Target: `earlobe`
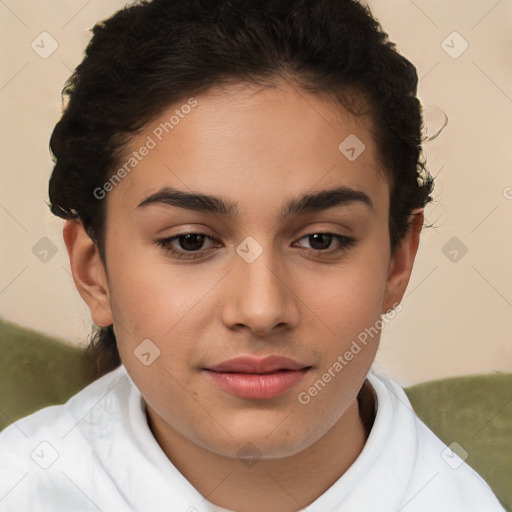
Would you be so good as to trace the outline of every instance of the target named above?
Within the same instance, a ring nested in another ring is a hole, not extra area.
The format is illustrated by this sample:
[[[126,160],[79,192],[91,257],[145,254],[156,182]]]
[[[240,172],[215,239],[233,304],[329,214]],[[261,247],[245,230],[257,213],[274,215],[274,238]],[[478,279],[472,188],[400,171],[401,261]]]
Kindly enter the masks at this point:
[[[63,230],[63,237],[68,253],[74,282],[81,296],[88,305],[94,323],[99,326],[107,326],[113,324],[106,270],[100,257],[98,248],[88,235],[80,222],[75,220],[67,220]]]
[[[409,225],[409,229],[401,241],[396,248],[391,258],[388,272],[388,276],[385,289],[382,314],[384,314],[394,308],[397,304],[401,302],[409,281],[419,244],[420,235],[424,220],[424,213],[423,208],[419,208],[412,211],[408,219]]]

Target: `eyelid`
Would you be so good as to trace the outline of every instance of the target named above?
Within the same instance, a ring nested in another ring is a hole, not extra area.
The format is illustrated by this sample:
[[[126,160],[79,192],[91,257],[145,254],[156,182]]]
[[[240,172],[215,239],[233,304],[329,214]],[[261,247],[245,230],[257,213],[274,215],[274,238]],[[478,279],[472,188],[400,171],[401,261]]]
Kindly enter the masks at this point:
[[[158,239],[154,242],[166,251],[181,259],[198,259],[204,256],[204,253],[212,250],[219,243],[214,236],[206,231],[201,231],[195,230],[184,231],[164,238]],[[213,247],[196,251],[187,251],[176,249],[171,245],[173,242],[187,235],[198,235],[202,236],[206,239],[213,241]]]

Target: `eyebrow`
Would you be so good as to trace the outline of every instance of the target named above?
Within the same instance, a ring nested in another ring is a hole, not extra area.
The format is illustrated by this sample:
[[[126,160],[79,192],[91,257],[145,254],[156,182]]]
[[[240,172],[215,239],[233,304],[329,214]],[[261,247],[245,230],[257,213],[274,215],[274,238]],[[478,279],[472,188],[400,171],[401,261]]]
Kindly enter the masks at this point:
[[[228,217],[236,220],[240,215],[237,205],[231,201],[224,200],[220,197],[193,192],[187,192],[171,187],[166,187],[161,190],[145,198],[136,208],[144,208],[154,205],[165,205],[203,212],[207,212]],[[324,211],[335,207],[357,203],[365,205],[375,214],[375,209],[371,199],[365,192],[347,187],[343,186],[332,189],[324,190],[294,198],[288,201],[282,209],[279,216],[279,221],[282,221],[293,215],[298,215],[303,213]]]

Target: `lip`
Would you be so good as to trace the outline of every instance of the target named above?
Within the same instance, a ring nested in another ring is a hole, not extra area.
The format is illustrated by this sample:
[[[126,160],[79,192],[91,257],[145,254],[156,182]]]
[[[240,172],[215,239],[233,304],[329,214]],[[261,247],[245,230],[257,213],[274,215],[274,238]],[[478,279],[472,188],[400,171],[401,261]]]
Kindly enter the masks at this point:
[[[268,356],[261,359],[245,356],[241,356],[204,369],[206,375],[217,387],[238,397],[254,399],[270,399],[281,395],[299,382],[311,368],[292,359],[281,356]]]
[[[308,367],[292,359],[281,356],[272,355],[262,358],[256,358],[248,356],[242,356],[231,359],[206,369],[217,372],[246,373],[256,373],[261,374],[274,372],[280,370],[299,370]]]

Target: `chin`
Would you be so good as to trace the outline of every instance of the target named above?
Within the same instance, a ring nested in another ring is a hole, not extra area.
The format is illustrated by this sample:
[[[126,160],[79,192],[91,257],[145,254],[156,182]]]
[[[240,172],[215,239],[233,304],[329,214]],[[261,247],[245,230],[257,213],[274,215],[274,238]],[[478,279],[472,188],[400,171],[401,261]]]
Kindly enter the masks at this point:
[[[316,437],[304,431],[292,431],[288,428],[276,428],[277,422],[271,429],[269,423],[262,425],[252,423],[250,427],[237,432],[227,429],[230,434],[225,433],[221,440],[205,439],[203,447],[222,456],[241,459],[242,463],[245,458],[252,459],[280,459],[293,456],[307,449],[321,437],[320,432]]]

